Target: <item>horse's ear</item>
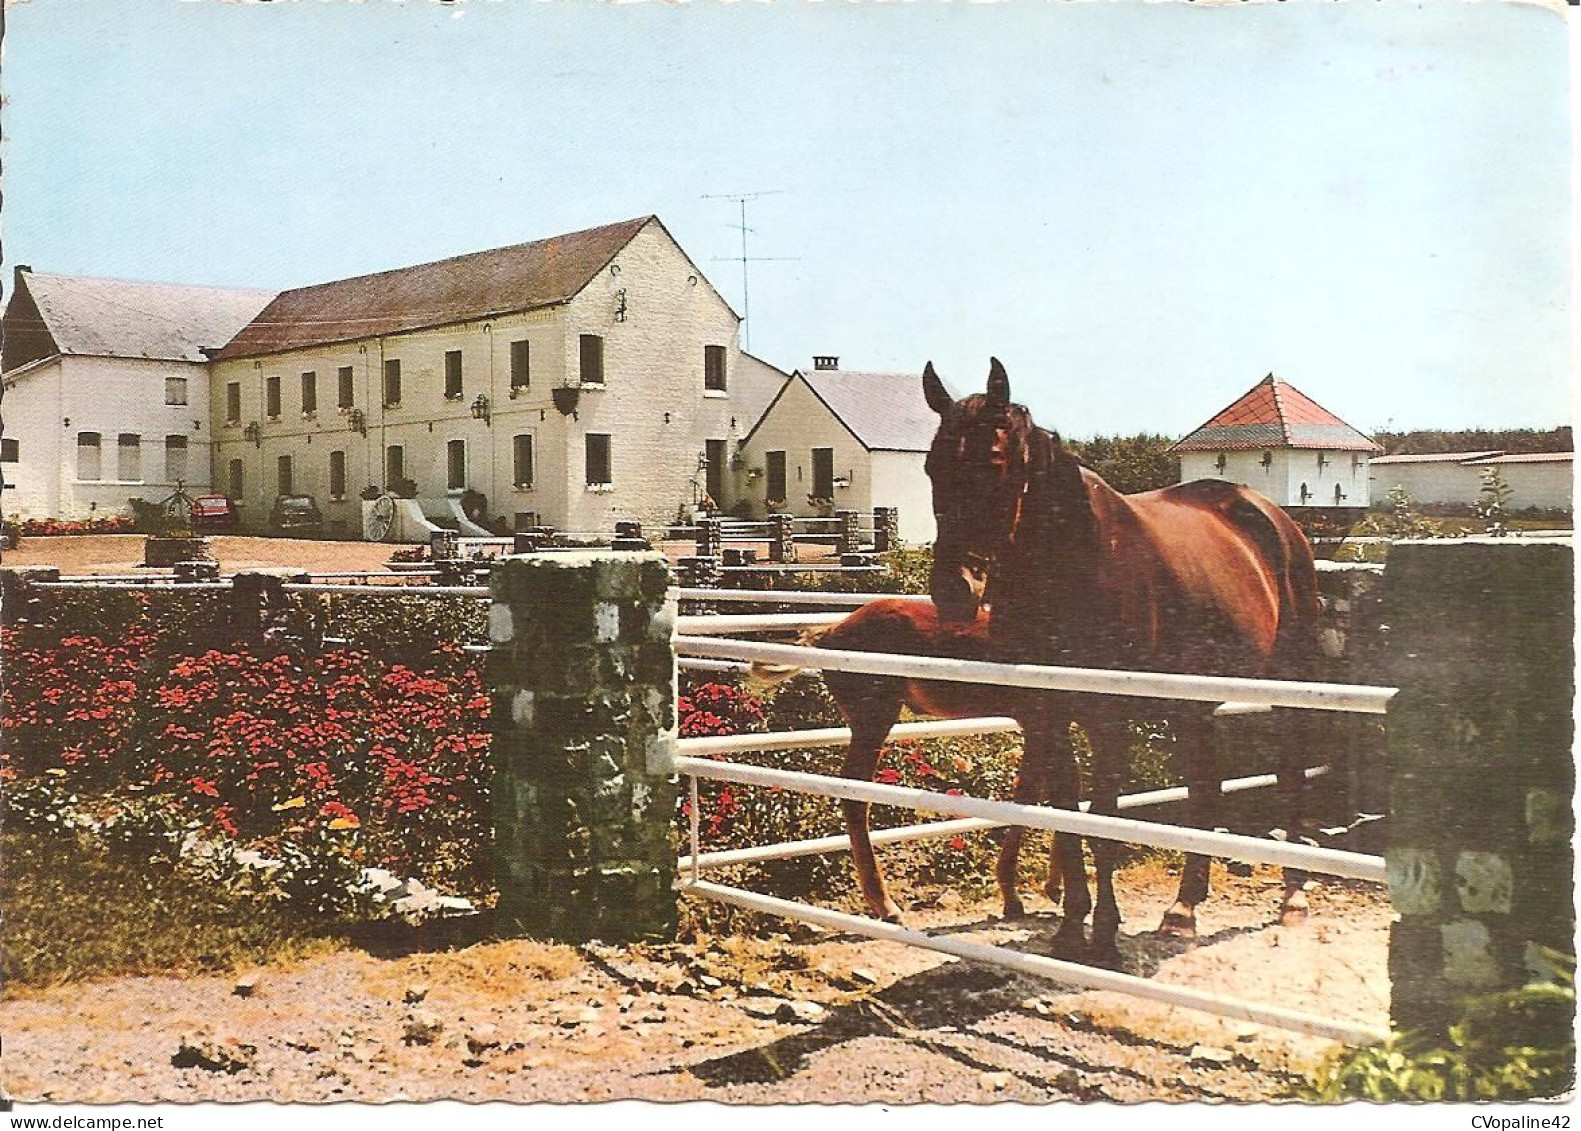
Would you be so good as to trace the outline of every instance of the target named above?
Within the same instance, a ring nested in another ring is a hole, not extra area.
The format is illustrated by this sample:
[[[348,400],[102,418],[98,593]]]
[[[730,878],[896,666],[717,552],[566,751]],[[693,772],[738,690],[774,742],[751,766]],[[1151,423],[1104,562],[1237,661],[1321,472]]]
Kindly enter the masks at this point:
[[[937,414],[942,415],[954,404],[953,399],[945,388],[930,361],[926,363],[923,375],[923,390],[928,405]]]
[[[990,405],[998,407],[1007,406],[1010,402],[1010,393],[1008,376],[1001,362],[996,358],[991,358],[990,371],[987,386],[987,401]]]

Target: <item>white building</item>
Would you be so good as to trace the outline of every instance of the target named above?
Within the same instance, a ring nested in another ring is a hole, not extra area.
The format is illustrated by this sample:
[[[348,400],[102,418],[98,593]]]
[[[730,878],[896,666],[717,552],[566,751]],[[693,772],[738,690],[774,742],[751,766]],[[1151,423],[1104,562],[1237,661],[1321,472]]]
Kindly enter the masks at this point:
[[[837,357],[817,357],[812,368],[793,371],[742,443],[741,454],[748,478],[742,490],[757,515],[773,511],[805,516],[828,512],[830,508],[866,511],[880,505],[899,509],[901,539],[911,543],[931,543],[936,536],[930,483],[922,466],[938,425],[938,418],[925,402],[920,374],[858,372],[839,369]]]
[[[738,349],[739,319],[656,217],[650,216],[547,239],[284,292],[212,358],[217,485],[241,502],[244,527],[258,529],[277,494],[308,493],[319,499],[329,530],[355,537],[360,529],[360,491],[406,484],[428,517],[467,529],[460,502],[468,491],[476,523],[504,531],[544,524],[575,532],[608,532],[621,518],[661,525],[707,493],[724,506],[733,499],[729,456],[772,396],[781,375]]]
[[[130,497],[157,501],[171,494],[179,480],[195,495],[211,485],[208,367],[201,347],[223,345],[273,298],[272,292],[187,286],[44,274],[19,265],[3,320],[3,433],[0,437],[0,469],[6,485],[0,509],[7,516],[79,519],[98,514],[124,514]]]
[[[1248,486],[1285,508],[1353,509],[1370,505],[1370,459],[1382,450],[1376,443],[1286,382],[1271,374],[1170,449],[1181,457],[1181,481],[1215,478]]]
[[[1496,451],[1465,452],[1383,456],[1371,460],[1375,498],[1383,500],[1392,489],[1403,488],[1415,503],[1435,505],[1453,504],[1469,506],[1478,502],[1481,496],[1484,469],[1495,468],[1512,492],[1506,506],[1513,510],[1529,508],[1572,510],[1573,504],[1573,452],[1507,453]]]

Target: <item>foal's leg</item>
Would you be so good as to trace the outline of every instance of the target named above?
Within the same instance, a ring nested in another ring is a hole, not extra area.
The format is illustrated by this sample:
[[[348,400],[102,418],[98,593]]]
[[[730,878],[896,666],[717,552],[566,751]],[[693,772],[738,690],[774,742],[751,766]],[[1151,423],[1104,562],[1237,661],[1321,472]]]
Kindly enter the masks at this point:
[[[1124,719],[1104,718],[1088,728],[1093,750],[1094,776],[1091,813],[1117,817],[1119,792],[1129,750],[1129,733]],[[1113,877],[1120,848],[1119,842],[1108,839],[1093,839],[1091,843],[1097,872],[1097,904],[1093,916],[1091,953],[1094,963],[1116,967],[1121,962],[1116,940],[1122,920],[1114,890]]]
[[[1053,737],[1048,728],[1038,720],[1029,717],[1022,720],[1023,734],[1023,756],[1012,800],[1022,804],[1037,804],[1045,799],[1054,755],[1056,751]],[[1025,909],[1017,889],[1020,851],[1025,838],[1025,827],[1012,825],[1005,830],[996,864],[996,878],[1002,896],[1005,918],[1024,917]]]
[[[888,691],[883,683],[856,684],[848,692],[847,685],[837,681],[830,687],[853,732],[842,769],[842,777],[870,781],[874,778],[881,748],[899,717],[901,703],[898,695]],[[901,910],[888,896],[869,835],[869,804],[847,799],[842,806],[853,859],[860,889],[874,915],[889,922],[900,922]]]
[[[1187,779],[1189,823],[1195,828],[1212,830],[1216,824],[1221,787],[1217,764],[1215,722],[1211,712],[1189,709],[1171,717],[1177,743],[1184,753]],[[1211,858],[1201,854],[1187,854],[1176,902],[1166,913],[1157,932],[1162,935],[1190,941],[1196,938],[1196,906],[1208,897]]]

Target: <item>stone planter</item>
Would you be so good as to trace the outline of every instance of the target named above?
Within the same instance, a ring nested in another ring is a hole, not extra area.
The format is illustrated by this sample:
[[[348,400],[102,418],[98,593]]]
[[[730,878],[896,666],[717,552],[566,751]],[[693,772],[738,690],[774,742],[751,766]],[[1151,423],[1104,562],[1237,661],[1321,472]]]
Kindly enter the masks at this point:
[[[210,539],[205,537],[185,536],[148,536],[145,541],[144,566],[154,568],[173,568],[178,562],[205,561],[215,560],[210,547]]]

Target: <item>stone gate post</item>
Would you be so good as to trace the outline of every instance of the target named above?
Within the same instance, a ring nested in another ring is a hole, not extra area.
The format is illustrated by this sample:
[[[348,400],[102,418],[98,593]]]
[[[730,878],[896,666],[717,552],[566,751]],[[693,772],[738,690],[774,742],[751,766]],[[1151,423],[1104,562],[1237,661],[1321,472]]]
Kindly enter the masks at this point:
[[[1574,954],[1572,821],[1573,769],[1573,551],[1569,542],[1479,538],[1397,543],[1391,548],[1383,583],[1387,678],[1400,689],[1388,718],[1391,812],[1387,857],[1391,901],[1400,919],[1390,933],[1391,1016],[1398,1027],[1438,1027],[1453,1015],[1459,997],[1519,986],[1542,971],[1541,946]]]
[[[656,552],[578,551],[504,558],[492,569],[487,678],[492,700],[498,929],[567,941],[674,939],[677,900],[671,889],[676,857],[672,833],[676,794],[669,768],[676,738],[672,576],[664,556]]]

